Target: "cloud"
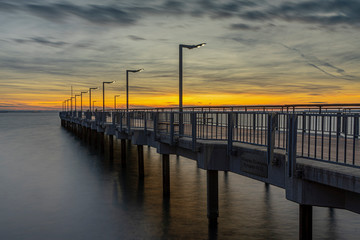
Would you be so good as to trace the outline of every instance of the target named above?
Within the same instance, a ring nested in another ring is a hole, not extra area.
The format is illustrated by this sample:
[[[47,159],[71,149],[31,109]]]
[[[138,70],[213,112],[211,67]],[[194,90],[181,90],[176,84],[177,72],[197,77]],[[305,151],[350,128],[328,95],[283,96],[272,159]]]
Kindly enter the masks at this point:
[[[45,4],[21,2],[22,3],[15,3],[8,1],[4,1],[0,3],[0,11],[5,12],[22,11],[55,22],[60,22],[65,20],[69,17],[74,16],[92,23],[102,25],[112,25],[129,26],[137,24],[137,22],[147,16],[169,16],[167,15],[202,17],[209,17],[213,19],[222,19],[239,18],[245,20],[264,22],[270,22],[276,20],[282,20],[288,22],[298,22],[308,24],[317,24],[329,28],[333,28],[334,26],[343,25],[360,28],[360,2],[357,0],[349,0],[345,1],[341,0],[285,2],[275,5],[268,0],[258,2],[243,0],[231,0],[224,3],[212,0],[200,0],[192,2],[186,2],[173,0],[169,0],[164,2],[149,5],[149,7],[144,4],[140,6],[135,4],[131,5],[104,5],[98,4],[76,5],[69,3],[49,3]]]
[[[130,35],[127,37],[135,41],[140,41],[145,40],[147,39],[138,36],[132,35]]]
[[[284,2],[277,6],[268,7],[263,10],[251,10],[239,13],[239,17],[248,20],[254,20],[261,21],[281,19],[281,20],[312,24],[316,24],[327,27],[332,27],[335,25],[346,25],[358,28],[360,27],[360,2],[356,0],[349,0],[345,1],[341,0],[330,0],[326,1],[314,1],[292,2]]]
[[[230,29],[235,30],[251,30],[256,31],[261,29],[260,27],[256,26],[252,26],[247,24],[239,23],[237,24],[232,24],[230,25]]]
[[[59,47],[64,46],[69,44],[67,42],[59,41],[54,41],[40,37],[32,37],[34,38],[26,39],[13,39],[15,42],[23,44],[24,43],[35,43],[48,46],[55,47]]]
[[[336,78],[353,81],[358,81],[359,79],[360,78],[350,75],[346,74],[345,70],[335,66],[325,61],[323,61],[314,56],[308,56],[303,53],[303,52],[296,48],[290,47],[284,44],[280,43],[280,45],[290,50],[295,52],[303,58],[309,66],[311,66],[329,76]],[[335,73],[329,72],[332,71],[335,70]],[[323,69],[326,68],[330,70]]]
[[[121,25],[125,26],[132,25],[136,23],[139,16],[133,13],[129,13],[129,12],[118,7],[111,6],[97,5],[92,5],[80,6],[67,3],[41,4],[24,3],[22,4],[11,4],[6,2],[4,3],[0,3],[0,11],[22,11],[39,17],[51,21],[56,22],[60,22],[64,21],[67,17],[71,16],[75,16],[82,19],[95,24],[104,25]]]

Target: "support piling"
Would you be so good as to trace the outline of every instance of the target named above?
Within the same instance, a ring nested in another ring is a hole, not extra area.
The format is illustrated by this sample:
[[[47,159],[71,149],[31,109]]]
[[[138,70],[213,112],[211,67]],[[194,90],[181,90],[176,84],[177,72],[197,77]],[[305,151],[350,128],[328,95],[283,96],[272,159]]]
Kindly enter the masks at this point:
[[[163,196],[165,197],[169,197],[170,195],[170,173],[169,158],[169,154],[163,154],[162,157],[162,163],[163,181]]]
[[[217,226],[217,219],[219,215],[218,206],[218,171],[216,170],[207,170],[207,214],[209,225],[210,226]]]
[[[299,204],[299,239],[302,240],[311,240],[312,238],[312,207],[311,205],[307,205]]]

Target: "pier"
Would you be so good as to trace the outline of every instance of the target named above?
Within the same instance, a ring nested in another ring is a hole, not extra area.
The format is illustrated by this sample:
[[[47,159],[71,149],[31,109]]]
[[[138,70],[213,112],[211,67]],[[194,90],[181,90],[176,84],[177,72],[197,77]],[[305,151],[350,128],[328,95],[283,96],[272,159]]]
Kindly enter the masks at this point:
[[[60,111],[61,125],[69,129],[86,141],[93,142],[103,151],[107,147],[112,157],[115,137],[121,140],[121,165],[126,168],[126,142],[137,145],[139,178],[144,178],[143,145],[155,147],[162,156],[163,198],[171,198],[169,163],[169,154],[179,155],[196,161],[199,168],[206,170],[207,176],[207,213],[209,225],[216,227],[220,211],[218,200],[218,171],[232,172],[284,189],[288,200],[299,204],[299,239],[312,239],[312,207],[315,206],[345,209],[360,214],[360,170],[359,125],[360,105],[340,104],[332,105],[300,105],[266,106],[210,107],[195,107],[179,109],[173,108],[118,110],[100,112]],[[108,146],[104,144],[104,137],[108,138]]]

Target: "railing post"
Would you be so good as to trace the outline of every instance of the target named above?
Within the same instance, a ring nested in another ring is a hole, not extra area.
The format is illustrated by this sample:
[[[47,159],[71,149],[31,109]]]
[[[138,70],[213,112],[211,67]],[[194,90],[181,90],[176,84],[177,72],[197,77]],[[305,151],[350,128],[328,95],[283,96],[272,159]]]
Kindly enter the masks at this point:
[[[157,126],[158,116],[158,112],[153,112],[153,121],[154,127],[153,125],[154,132],[154,136],[156,140],[157,132]]]
[[[173,145],[174,141],[174,112],[171,112],[170,115],[170,144]]]
[[[234,113],[230,112],[228,114],[228,130],[227,128],[228,132],[227,137],[228,143],[227,147],[228,155],[230,155],[232,151],[233,137],[233,124],[234,126],[233,119],[233,114]]]
[[[337,113],[337,117],[336,134],[336,162],[338,162],[339,158],[339,143],[341,131],[341,122],[342,118],[341,120],[342,115],[341,113]]]
[[[354,133],[356,139],[359,135],[359,115],[357,114],[355,114],[354,119]]]
[[[269,113],[268,116],[268,120],[267,139],[267,161],[269,165],[271,161],[272,163],[274,159],[273,160],[275,141],[275,132],[277,124],[278,116],[278,114],[274,113]]]
[[[289,114],[288,117],[288,146],[287,150],[288,164],[288,169],[287,167],[288,173],[288,177],[292,177],[293,176],[296,169],[296,161],[297,141],[297,115],[295,114]]]
[[[192,150],[195,151],[196,149],[196,127],[197,129],[196,122],[196,112],[191,112],[191,117],[192,133]]]
[[[112,119],[112,125],[115,125],[116,123],[116,113],[114,112],[111,113]]]
[[[127,123],[128,133],[129,135],[131,130],[130,121],[130,117],[132,112],[127,112]]]
[[[144,115],[144,130],[146,134],[147,131],[147,113],[145,110]]]
[[[123,130],[123,114],[122,112],[119,114],[120,128],[121,133]]]

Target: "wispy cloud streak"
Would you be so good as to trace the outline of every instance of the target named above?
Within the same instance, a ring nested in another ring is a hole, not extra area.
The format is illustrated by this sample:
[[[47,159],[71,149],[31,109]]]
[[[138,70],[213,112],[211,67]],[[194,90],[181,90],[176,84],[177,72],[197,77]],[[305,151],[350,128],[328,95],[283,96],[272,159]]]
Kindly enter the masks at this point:
[[[351,75],[346,74],[345,70],[335,66],[325,61],[323,61],[314,56],[310,56],[312,57],[306,55],[298,49],[296,48],[290,47],[284,44],[280,43],[280,45],[294,52],[295,52],[305,60],[308,65],[313,67],[318,70],[332,77],[347,80],[353,81],[357,81],[360,79],[356,77]],[[322,68],[323,67],[327,67],[331,69],[335,70],[336,74],[329,72]]]

